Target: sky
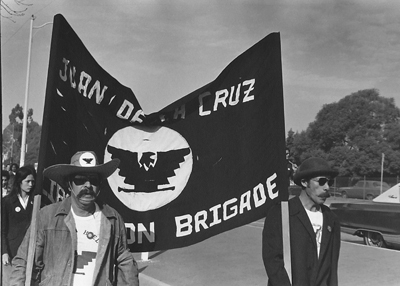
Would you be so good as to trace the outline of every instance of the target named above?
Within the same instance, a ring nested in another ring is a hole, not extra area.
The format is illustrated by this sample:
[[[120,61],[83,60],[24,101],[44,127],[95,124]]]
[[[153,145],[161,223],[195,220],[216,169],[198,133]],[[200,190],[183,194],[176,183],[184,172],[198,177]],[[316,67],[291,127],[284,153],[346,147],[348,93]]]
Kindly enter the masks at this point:
[[[281,39],[284,105],[286,134],[290,129],[299,132],[305,130],[325,104],[337,102],[344,97],[360,90],[373,88],[378,89],[381,96],[395,99],[396,106],[400,107],[400,1],[362,0],[322,0],[318,1],[300,0],[295,1],[287,0],[201,0],[195,1],[173,0],[167,1],[153,0],[2,0],[1,21],[2,129],[9,124],[8,116],[17,103],[23,106],[26,90],[30,23],[31,15],[35,16],[33,27],[39,27],[53,20],[55,14],[61,13],[73,28],[97,62],[111,75],[134,92],[145,114],[155,112],[215,79],[224,68],[239,55],[272,32],[280,32]],[[29,85],[28,109],[34,108],[33,119],[41,125],[49,58],[52,24],[33,29]],[[8,9],[15,11],[17,15],[9,16]]]

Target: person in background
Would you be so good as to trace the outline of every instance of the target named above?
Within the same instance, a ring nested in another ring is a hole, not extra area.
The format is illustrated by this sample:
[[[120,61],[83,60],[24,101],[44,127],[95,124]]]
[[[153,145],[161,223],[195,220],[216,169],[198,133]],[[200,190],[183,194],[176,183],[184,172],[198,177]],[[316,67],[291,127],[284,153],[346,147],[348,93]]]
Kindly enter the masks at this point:
[[[333,178],[339,173],[331,169],[328,163],[320,158],[312,157],[303,161],[294,175],[294,183],[302,187],[300,195],[289,200],[289,220],[292,276],[292,285],[290,282],[288,274],[285,269],[283,260],[282,223],[281,207],[279,203],[271,207],[266,217],[263,231],[262,244],[262,254],[265,267],[269,279],[267,284],[280,286],[291,285],[306,286],[310,285],[321,286],[338,286],[338,263],[340,247],[340,224],[336,215],[324,204],[329,195],[329,188],[334,182]]]
[[[286,149],[286,158],[288,173],[289,181],[289,185],[294,185],[293,178],[293,176],[297,169],[297,165],[294,163],[293,163],[291,158],[290,157],[290,151],[287,147]]]
[[[9,184],[9,180],[10,176],[8,171],[4,170],[2,170],[2,197],[6,196],[9,192],[10,191]]]
[[[16,163],[12,163],[10,166],[9,175],[10,175],[9,182],[9,186],[10,190],[12,188],[16,173],[19,167],[20,166]]]
[[[11,269],[11,260],[16,254],[19,247],[30,224],[33,207],[33,193],[35,185],[36,176],[36,172],[32,166],[25,166],[20,168],[16,171],[15,178],[12,188],[9,194],[2,199],[2,209],[1,207],[2,217],[1,221],[2,223],[1,231],[2,243],[2,249],[3,281],[8,279]],[[3,285],[8,285],[7,283],[3,283]]]
[[[60,202],[49,205],[41,209],[38,214],[37,238],[34,263],[34,268],[32,277],[42,284],[55,286],[62,285],[71,285],[75,286],[88,285],[139,285],[137,264],[128,248],[126,231],[123,219],[118,212],[98,199],[101,181],[110,176],[119,167],[120,159],[114,159],[104,164],[99,164],[97,157],[93,151],[81,151],[72,156],[70,164],[60,164],[49,167],[44,170],[43,175],[71,191],[71,196]],[[10,285],[24,285],[26,274],[26,265],[29,241],[29,235],[27,234],[13,261],[13,270]]]

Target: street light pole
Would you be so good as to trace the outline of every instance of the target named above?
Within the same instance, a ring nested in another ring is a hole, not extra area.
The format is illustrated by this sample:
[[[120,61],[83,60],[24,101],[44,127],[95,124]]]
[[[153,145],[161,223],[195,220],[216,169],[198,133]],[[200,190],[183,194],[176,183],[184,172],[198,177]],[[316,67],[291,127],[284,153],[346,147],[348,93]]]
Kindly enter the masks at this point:
[[[29,38],[28,59],[27,68],[26,87],[25,91],[24,110],[23,125],[22,132],[21,149],[20,162],[20,166],[24,166],[25,161],[26,147],[26,140],[27,118],[27,108],[29,89],[30,66],[31,62],[31,54],[32,38],[33,26],[33,22],[35,19],[34,15],[31,16],[30,31]]]
[[[383,173],[384,161],[385,155],[386,154],[382,153],[381,168],[381,179],[380,190],[380,194],[382,194],[383,186]]]
[[[26,142],[27,120],[28,111],[27,107],[28,103],[29,87],[30,72],[31,58],[31,53],[33,37],[32,32],[33,34],[33,29],[38,29],[43,27],[49,24],[52,24],[52,22],[48,22],[40,26],[36,27],[33,26],[33,21],[37,18],[33,15],[31,16],[30,31],[29,37],[28,56],[27,70],[26,85],[25,93],[24,106],[23,128],[22,131],[21,147],[20,162],[20,166],[24,166],[25,162],[26,146]]]

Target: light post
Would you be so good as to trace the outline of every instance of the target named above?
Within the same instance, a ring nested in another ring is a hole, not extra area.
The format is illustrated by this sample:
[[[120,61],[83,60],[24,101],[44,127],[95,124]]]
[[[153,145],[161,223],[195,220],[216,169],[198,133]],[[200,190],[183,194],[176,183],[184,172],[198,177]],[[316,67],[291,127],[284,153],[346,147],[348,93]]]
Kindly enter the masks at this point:
[[[26,145],[26,141],[27,119],[28,112],[27,108],[29,91],[30,65],[31,65],[31,52],[33,37],[32,38],[33,29],[39,29],[49,24],[52,24],[52,22],[48,22],[40,26],[33,27],[33,21],[35,20],[35,16],[33,15],[31,16],[30,31],[29,37],[28,58],[27,68],[26,87],[25,91],[24,108],[23,126],[22,131],[21,149],[20,162],[20,166],[23,166],[25,163]]]
[[[385,154],[383,153],[382,152],[381,168],[381,177],[380,190],[380,194],[382,194],[383,182],[383,172],[384,166]]]

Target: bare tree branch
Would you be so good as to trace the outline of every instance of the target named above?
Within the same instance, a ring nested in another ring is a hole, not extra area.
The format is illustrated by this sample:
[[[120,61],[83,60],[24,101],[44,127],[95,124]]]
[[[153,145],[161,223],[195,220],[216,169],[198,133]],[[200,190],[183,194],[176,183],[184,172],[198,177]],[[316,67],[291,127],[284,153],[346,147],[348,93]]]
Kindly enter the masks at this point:
[[[34,4],[30,4],[24,3],[22,2],[24,1],[14,0],[16,4],[17,3],[19,5],[31,6]]]
[[[23,16],[26,14],[23,12],[27,11],[28,8],[24,8],[18,7],[18,9],[12,8],[12,6],[11,4],[15,4],[18,6],[31,6],[34,4],[27,3],[23,3],[23,0],[14,0],[13,3],[12,2],[9,6],[4,0],[1,0],[1,17],[10,20],[15,23],[16,21],[15,22],[12,18],[15,16]],[[5,11],[4,13],[8,13],[3,15],[3,11]]]

